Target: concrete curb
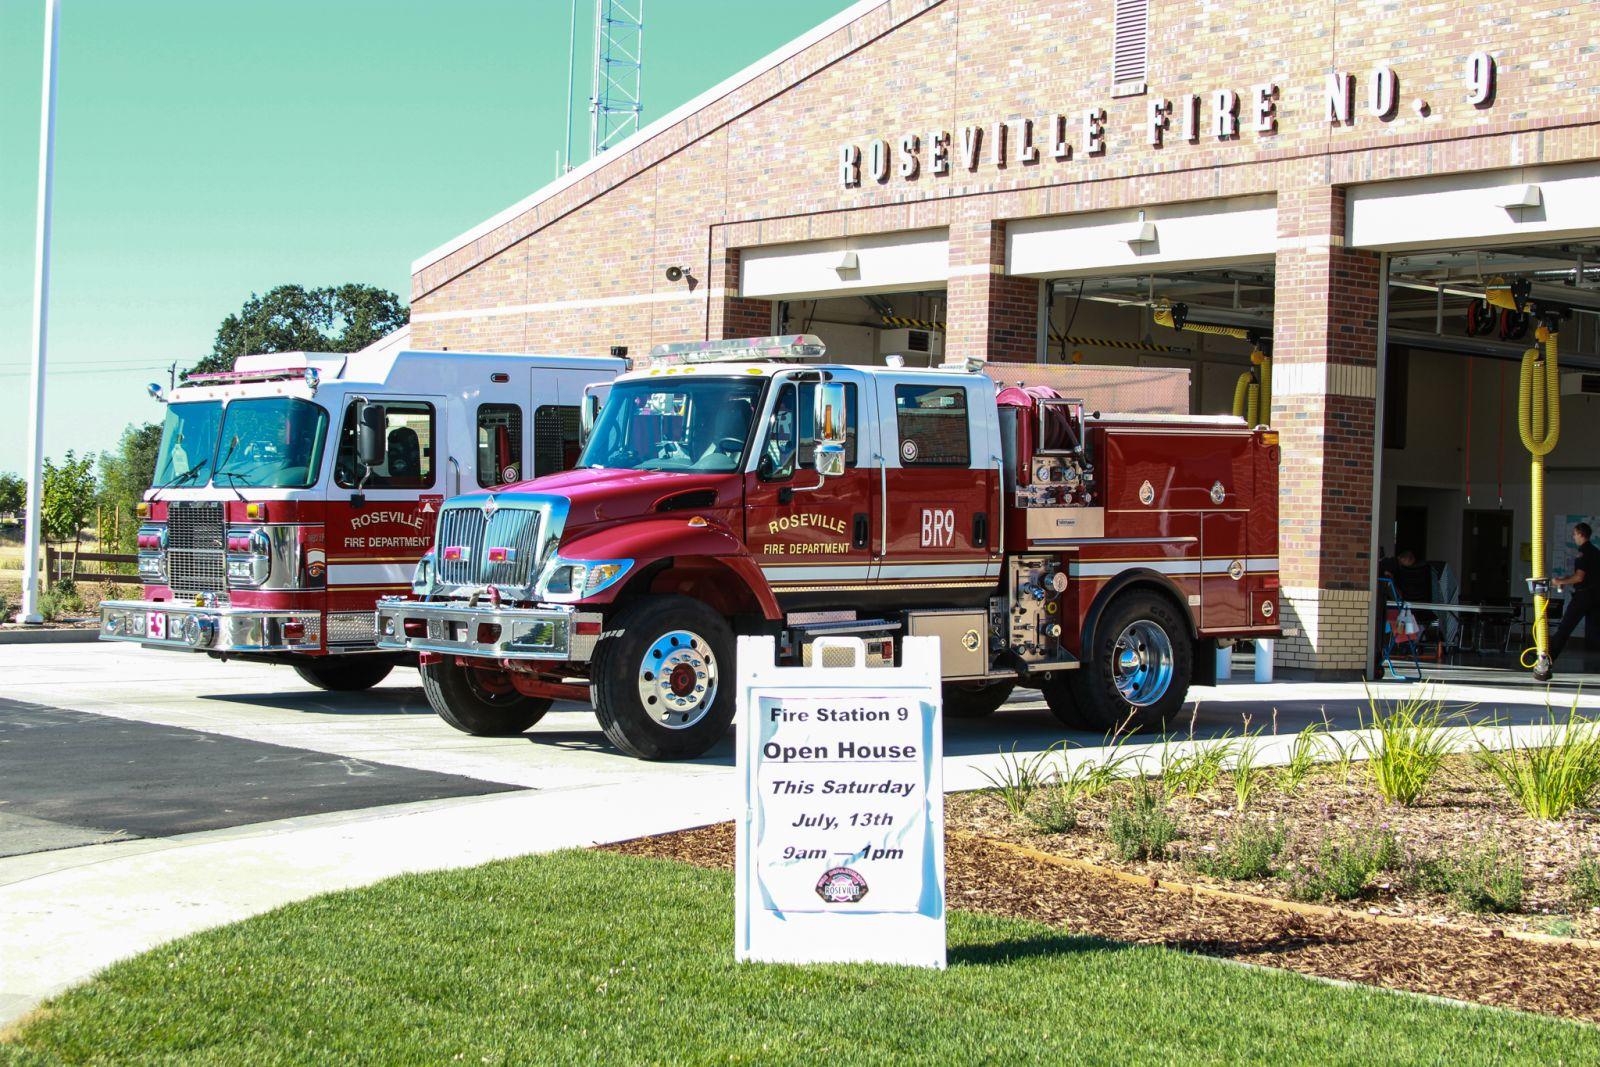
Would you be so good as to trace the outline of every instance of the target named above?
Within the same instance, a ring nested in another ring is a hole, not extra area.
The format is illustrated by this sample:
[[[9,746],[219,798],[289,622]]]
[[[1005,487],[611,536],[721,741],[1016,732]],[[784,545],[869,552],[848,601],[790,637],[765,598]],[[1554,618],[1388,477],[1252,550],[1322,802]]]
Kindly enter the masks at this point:
[[[85,643],[97,641],[99,633],[98,628],[70,629],[20,629],[0,630],[0,645],[17,644],[38,644]]]

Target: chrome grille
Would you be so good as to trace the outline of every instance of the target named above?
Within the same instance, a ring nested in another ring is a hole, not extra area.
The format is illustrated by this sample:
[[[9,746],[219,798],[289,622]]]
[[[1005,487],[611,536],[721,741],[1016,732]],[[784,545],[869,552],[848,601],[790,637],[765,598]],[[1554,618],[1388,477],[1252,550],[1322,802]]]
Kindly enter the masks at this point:
[[[520,507],[508,501],[500,503],[490,516],[485,516],[481,504],[470,504],[442,509],[438,527],[436,562],[439,583],[449,586],[495,585],[513,587],[527,585],[537,573],[544,521],[544,509],[539,507]],[[512,550],[513,558],[504,561],[490,562],[487,549],[501,547]],[[462,559],[446,559],[445,549],[462,548]]]
[[[479,572],[483,583],[510,586],[523,586],[531,579],[538,552],[542,516],[540,511],[501,507],[489,520],[485,543],[485,550]],[[487,551],[491,547],[504,547],[513,550],[513,558],[503,562],[490,562]]]
[[[436,563],[438,579],[443,584],[456,586],[477,584],[477,566],[483,555],[484,534],[487,521],[480,507],[446,507],[441,509],[436,538]],[[447,559],[445,553],[450,546],[463,548],[463,559]]]
[[[226,527],[223,504],[219,501],[173,501],[168,506],[168,584],[176,594],[186,594],[223,591],[227,588],[225,548]]]

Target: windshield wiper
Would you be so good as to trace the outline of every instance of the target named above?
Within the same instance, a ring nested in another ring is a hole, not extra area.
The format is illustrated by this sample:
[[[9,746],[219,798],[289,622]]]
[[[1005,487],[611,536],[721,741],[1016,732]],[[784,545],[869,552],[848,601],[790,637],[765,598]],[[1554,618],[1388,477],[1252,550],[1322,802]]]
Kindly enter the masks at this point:
[[[151,500],[159,499],[159,494],[166,490],[186,483],[194,478],[202,468],[209,464],[209,459],[202,459],[190,468],[171,479],[153,491]]]
[[[236,435],[232,440],[227,451],[219,463],[213,475],[213,479],[225,477],[229,479],[229,486],[241,502],[247,499],[239,489],[236,483],[240,474],[226,469],[229,462],[239,443],[239,439]]]

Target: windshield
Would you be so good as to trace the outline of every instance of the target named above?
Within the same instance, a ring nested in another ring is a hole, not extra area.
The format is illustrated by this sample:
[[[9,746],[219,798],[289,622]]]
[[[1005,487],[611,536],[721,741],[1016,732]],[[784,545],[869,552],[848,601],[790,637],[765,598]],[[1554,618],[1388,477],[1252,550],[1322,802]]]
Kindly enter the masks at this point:
[[[734,471],[743,455],[765,378],[684,377],[627,382],[613,385],[578,465],[584,467],[676,471]]]
[[[273,397],[233,401],[228,405],[220,433],[218,455],[213,477],[217,485],[236,487],[308,488],[317,482],[327,435],[328,412],[317,405],[298,398]]]
[[[218,401],[171,403],[167,408],[152,486],[204,484],[209,481],[223,405]]]

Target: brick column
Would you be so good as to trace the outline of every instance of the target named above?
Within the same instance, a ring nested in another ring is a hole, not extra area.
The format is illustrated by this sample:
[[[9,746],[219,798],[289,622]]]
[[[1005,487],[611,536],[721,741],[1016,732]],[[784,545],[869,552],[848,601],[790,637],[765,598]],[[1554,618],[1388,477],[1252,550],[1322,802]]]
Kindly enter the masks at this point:
[[[1325,186],[1279,192],[1273,351],[1272,424],[1281,432],[1280,509],[1280,559],[1285,637],[1277,649],[1281,666],[1345,673],[1362,672],[1373,619],[1370,586],[1376,435],[1376,378],[1380,273],[1377,254],[1344,248],[1346,212],[1344,190]]]
[[[1005,275],[1005,223],[985,218],[961,218],[953,221],[950,228],[950,272],[947,297],[946,360],[957,361],[972,357],[996,361],[1032,362],[1036,359],[1039,304],[1039,281]]]
[[[743,298],[737,295],[740,283],[741,253],[739,249],[724,249],[712,258],[711,292],[709,298],[708,339],[725,339],[767,336],[772,332],[772,306],[769,300]]]

